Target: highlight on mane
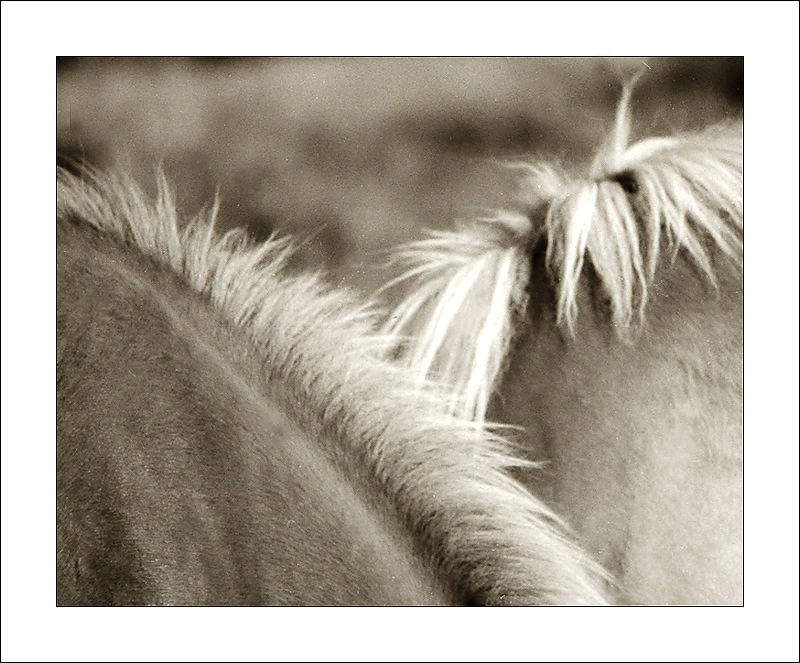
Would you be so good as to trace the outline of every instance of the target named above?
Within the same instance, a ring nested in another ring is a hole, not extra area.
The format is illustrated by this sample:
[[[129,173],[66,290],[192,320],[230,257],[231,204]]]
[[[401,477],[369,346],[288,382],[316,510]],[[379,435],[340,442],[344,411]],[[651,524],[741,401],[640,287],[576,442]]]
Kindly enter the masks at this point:
[[[623,93],[613,130],[597,154],[586,175],[576,176],[546,163],[514,163],[509,166],[522,172],[526,207],[534,211],[530,218],[515,212],[497,212],[479,219],[461,232],[434,232],[432,238],[409,244],[397,253],[409,268],[386,287],[413,280],[412,293],[398,305],[385,324],[386,331],[395,336],[400,357],[421,378],[437,380],[451,389],[450,411],[483,424],[490,394],[499,376],[511,337],[515,313],[525,308],[531,247],[546,241],[546,263],[555,283],[557,323],[571,336],[576,335],[577,289],[585,263],[590,263],[611,304],[611,322],[620,338],[626,339],[632,327],[644,323],[648,290],[665,247],[674,257],[680,250],[715,284],[710,249],[711,245],[740,267],[743,259],[743,206],[742,124],[722,125],[696,133],[648,139],[629,145],[631,85]]]
[[[611,301],[612,322],[623,336],[636,317],[643,321],[649,283],[654,277],[663,237],[674,252],[682,249],[712,283],[715,279],[706,243],[710,242],[735,262],[741,259],[743,248],[743,175],[741,126],[714,127],[702,133],[666,138],[652,138],[627,146],[630,129],[628,86],[619,107],[614,130],[592,164],[588,180],[571,184],[565,178],[560,192],[549,201],[544,225],[547,238],[548,264],[559,277],[557,318],[574,334],[577,312],[575,294],[585,259],[589,259]]]
[[[261,245],[250,242],[244,230],[232,230],[221,236],[214,231],[215,206],[182,225],[163,175],[160,179],[158,200],[153,206],[128,178],[102,176],[84,170],[79,177],[59,169],[57,222],[84,224],[173,270],[250,338],[262,358],[266,388],[305,433],[333,447],[324,451],[372,499],[396,511],[427,564],[452,584],[462,600],[491,604],[604,604],[605,572],[571,541],[561,520],[506,473],[509,468],[526,464],[514,456],[508,442],[476,427],[469,421],[444,414],[439,390],[415,379],[406,368],[391,359],[393,338],[376,332],[376,313],[327,286],[315,275],[289,275],[284,268],[292,249],[289,241],[270,239]],[[515,252],[501,259],[503,284],[516,280],[511,265],[518,261]],[[464,278],[481,276],[477,267]]]
[[[526,282],[528,269],[523,238],[530,230],[530,221],[522,215],[507,213],[503,216],[480,218],[460,232],[434,232],[430,238],[408,245],[397,256],[411,265],[407,272],[384,287],[388,289],[403,279],[418,278],[417,287],[392,313],[388,322],[388,331],[395,334],[402,330],[412,330],[414,341],[406,350],[406,360],[417,380],[422,383],[433,377],[446,375],[457,387],[449,396],[449,411],[467,419],[481,423],[491,395],[491,387],[500,371],[511,336],[513,313],[523,305],[524,295],[521,286]],[[425,324],[415,327],[421,319]]]

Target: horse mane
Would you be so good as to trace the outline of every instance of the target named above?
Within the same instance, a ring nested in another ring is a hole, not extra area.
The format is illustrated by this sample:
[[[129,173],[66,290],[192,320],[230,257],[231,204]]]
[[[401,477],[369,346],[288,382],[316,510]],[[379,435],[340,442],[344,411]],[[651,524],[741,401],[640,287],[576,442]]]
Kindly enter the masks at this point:
[[[160,176],[157,202],[151,203],[130,179],[120,176],[102,176],[86,169],[77,176],[58,170],[58,223],[81,223],[169,268],[247,335],[262,357],[266,386],[305,433],[331,447],[327,455],[368,495],[395,510],[423,558],[467,601],[492,604],[567,604],[604,603],[605,573],[570,540],[562,521],[507,474],[509,469],[526,464],[514,456],[509,442],[476,427],[472,422],[445,414],[438,390],[431,384],[420,385],[408,369],[391,359],[394,338],[376,332],[378,316],[370,307],[357,305],[347,294],[330,288],[316,275],[289,275],[285,266],[293,248],[288,240],[273,238],[255,245],[240,228],[220,236],[215,230],[216,204],[183,224],[164,178]]]
[[[631,126],[629,104],[632,85],[626,87],[619,105],[614,126],[585,175],[574,175],[547,163],[515,163],[508,166],[522,170],[528,215],[515,211],[498,211],[462,224],[458,231],[432,232],[429,238],[401,247],[396,256],[409,267],[385,288],[413,279],[413,290],[393,311],[383,328],[395,337],[399,355],[421,380],[437,379],[450,389],[450,411],[483,424],[492,391],[502,370],[513,333],[514,318],[527,304],[526,286],[530,276],[530,253],[536,245],[546,244],[546,265],[555,282],[556,322],[573,338],[578,311],[576,296],[584,264],[590,263],[611,305],[610,320],[621,340],[644,323],[648,291],[665,247],[674,258],[681,251],[712,284],[717,284],[711,257],[712,247],[741,269],[743,258],[743,207],[742,123],[722,124],[700,132],[648,139],[629,145]]]

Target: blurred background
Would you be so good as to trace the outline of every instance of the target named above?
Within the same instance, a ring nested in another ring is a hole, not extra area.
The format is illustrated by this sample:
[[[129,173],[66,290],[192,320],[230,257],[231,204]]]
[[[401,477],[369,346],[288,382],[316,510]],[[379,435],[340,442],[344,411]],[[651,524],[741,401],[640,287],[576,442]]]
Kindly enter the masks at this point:
[[[631,58],[619,59],[421,58],[275,59],[221,58],[58,58],[57,63],[57,147],[61,159],[79,159],[101,168],[119,168],[130,172],[146,191],[155,192],[155,169],[162,164],[184,215],[193,214],[220,192],[219,229],[243,225],[260,240],[275,231],[301,240],[294,267],[323,270],[332,284],[369,295],[396,273],[386,262],[387,251],[400,243],[423,237],[424,228],[445,228],[475,208],[502,204],[510,189],[509,174],[498,166],[499,160],[543,157],[571,165],[588,161],[610,127],[623,82],[642,71],[634,96],[634,138],[695,128],[741,115],[743,108],[743,58]]]

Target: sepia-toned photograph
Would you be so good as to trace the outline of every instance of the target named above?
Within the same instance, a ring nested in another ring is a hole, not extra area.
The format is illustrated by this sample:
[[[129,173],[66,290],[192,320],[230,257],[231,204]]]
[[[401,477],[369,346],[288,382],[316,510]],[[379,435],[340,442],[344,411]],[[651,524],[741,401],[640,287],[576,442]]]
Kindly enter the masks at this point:
[[[3,3],[2,350],[2,660],[21,660],[393,660],[796,660],[798,642],[798,193],[797,5],[793,3],[156,3]],[[744,207],[755,222],[744,276]]]
[[[742,603],[742,470],[743,58],[59,58],[57,62],[58,234],[58,603],[66,605],[585,605],[738,605]]]

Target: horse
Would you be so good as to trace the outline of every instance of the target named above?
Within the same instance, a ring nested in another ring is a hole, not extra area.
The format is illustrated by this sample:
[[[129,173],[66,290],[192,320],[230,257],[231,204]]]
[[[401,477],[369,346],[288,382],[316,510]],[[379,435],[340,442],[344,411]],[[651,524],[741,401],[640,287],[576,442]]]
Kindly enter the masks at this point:
[[[559,518],[510,474],[526,464],[507,440],[477,428],[471,421],[446,414],[436,385],[421,389],[414,375],[392,358],[392,339],[380,332],[376,310],[327,284],[321,275],[291,273],[287,264],[294,248],[290,240],[273,237],[257,244],[240,228],[220,235],[215,231],[216,203],[183,221],[163,174],[158,179],[158,195],[153,201],[127,176],[79,168],[57,172],[57,604],[64,605],[577,605],[606,603],[604,572],[575,542]]]
[[[490,431],[496,421],[515,431],[522,453],[540,467],[516,470],[517,477],[572,527],[581,543],[617,581],[608,588],[615,602],[630,604],[738,604],[742,603],[743,345],[743,169],[741,120],[691,132],[631,142],[630,86],[625,87],[612,128],[588,168],[568,170],[537,159],[507,163],[516,188],[515,199],[503,209],[490,211],[403,247],[395,254],[406,270],[384,288],[406,282],[409,292],[385,319],[384,330],[395,337],[396,358],[422,381],[436,381],[449,390],[448,411]]]

